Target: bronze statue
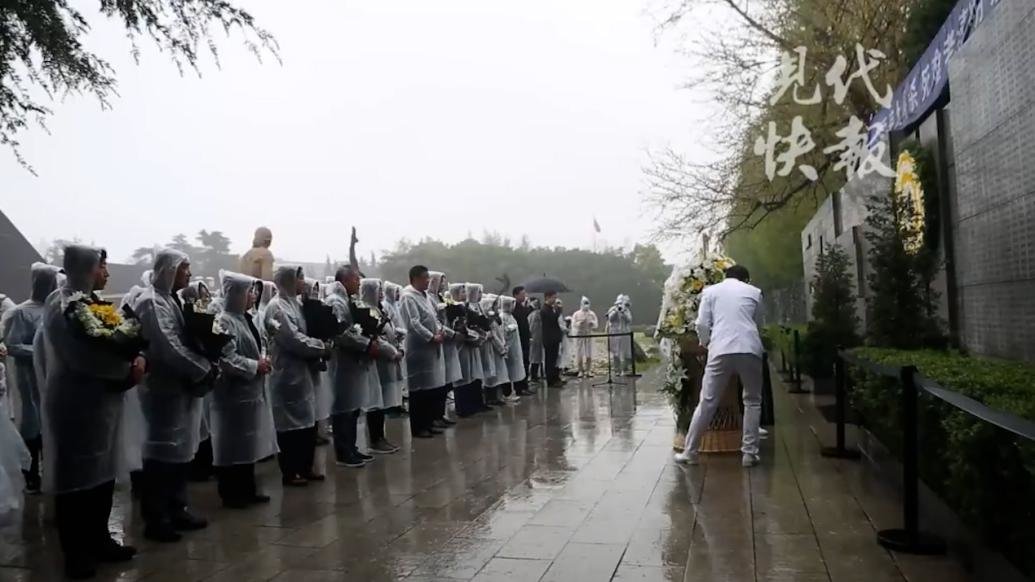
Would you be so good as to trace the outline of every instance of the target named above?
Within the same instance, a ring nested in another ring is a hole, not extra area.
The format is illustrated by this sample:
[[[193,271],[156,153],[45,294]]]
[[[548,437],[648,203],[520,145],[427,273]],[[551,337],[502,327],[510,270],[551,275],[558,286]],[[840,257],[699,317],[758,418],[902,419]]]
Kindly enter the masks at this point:
[[[272,281],[273,275],[274,256],[269,249],[272,241],[272,234],[269,228],[260,227],[256,229],[253,241],[253,247],[241,257],[240,266],[241,273],[267,281]]]

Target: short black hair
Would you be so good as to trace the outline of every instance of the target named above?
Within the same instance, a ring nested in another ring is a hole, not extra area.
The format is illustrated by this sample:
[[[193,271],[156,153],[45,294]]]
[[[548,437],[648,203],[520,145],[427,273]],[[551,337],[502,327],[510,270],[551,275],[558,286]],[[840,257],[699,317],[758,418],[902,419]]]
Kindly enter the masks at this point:
[[[741,265],[735,265],[725,269],[725,274],[726,278],[733,278],[743,282],[748,282],[750,279],[750,274],[747,268]]]
[[[522,292],[525,291],[525,287],[518,285],[520,286],[515,286],[512,290],[512,296],[516,296]]]
[[[555,291],[546,291],[544,294],[544,298],[554,297],[558,295],[559,294]]]
[[[344,282],[348,278],[352,276],[358,272],[350,265],[343,265],[336,270],[335,276],[335,280],[340,282]]]
[[[409,279],[411,283],[417,278],[421,276],[429,273],[429,269],[422,265],[416,265],[411,267],[409,271]]]

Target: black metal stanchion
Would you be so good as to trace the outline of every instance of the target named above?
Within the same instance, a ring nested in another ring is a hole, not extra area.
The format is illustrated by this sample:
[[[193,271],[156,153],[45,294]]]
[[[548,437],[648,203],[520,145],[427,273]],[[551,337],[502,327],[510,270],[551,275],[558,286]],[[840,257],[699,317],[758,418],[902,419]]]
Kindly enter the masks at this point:
[[[613,375],[612,360],[611,343],[612,335],[606,335],[608,351],[607,355],[608,365],[608,376],[606,381],[592,384],[591,387],[601,386],[605,385],[609,386],[618,385],[624,385],[624,383],[615,381]]]
[[[628,335],[630,342],[631,371],[632,372],[626,376],[637,378],[642,377],[642,375],[638,374],[636,370],[636,359],[635,338],[634,340],[635,332],[630,332],[626,335]]]
[[[946,544],[943,539],[931,533],[920,531],[919,524],[919,435],[918,390],[915,379],[916,368],[911,365],[902,368],[900,376],[901,386],[901,414],[903,429],[903,513],[904,529],[880,530],[877,535],[878,543],[891,551],[922,555],[943,554],[946,550]]]
[[[761,426],[771,426],[775,423],[774,408],[774,401],[773,397],[771,376],[768,359],[768,352],[763,352],[762,359],[762,378],[763,382],[762,389],[762,403]]]
[[[803,384],[802,379],[800,342],[800,334],[798,330],[794,328],[793,333],[793,353],[794,359],[791,371],[791,386],[787,393],[794,394],[804,394],[810,392],[802,388]]]
[[[821,449],[822,456],[830,458],[847,459],[851,460],[860,458],[860,452],[856,449],[847,449],[846,444],[845,428],[846,422],[847,394],[847,377],[844,361],[838,349],[834,364],[835,385],[836,447],[825,447]]]

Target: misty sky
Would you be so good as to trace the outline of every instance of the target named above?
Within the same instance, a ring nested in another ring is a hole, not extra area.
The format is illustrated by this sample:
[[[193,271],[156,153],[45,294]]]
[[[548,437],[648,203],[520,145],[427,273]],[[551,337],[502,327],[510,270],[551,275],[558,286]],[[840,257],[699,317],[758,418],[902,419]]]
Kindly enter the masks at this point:
[[[93,98],[74,96],[54,105],[48,133],[36,130],[22,134],[24,154],[40,175],[36,178],[18,166],[8,151],[0,149],[0,207],[34,244],[44,239],[76,237],[108,247],[114,260],[125,260],[135,247],[167,242],[178,231],[191,234],[202,228],[223,230],[233,241],[235,253],[248,249],[255,225],[271,227],[277,258],[312,261],[347,256],[348,226],[358,226],[363,254],[393,247],[397,239],[430,236],[452,242],[493,229],[517,241],[526,233],[535,245],[590,248],[594,214],[604,229],[599,241],[626,246],[645,240],[650,220],[640,201],[645,149],[670,143],[686,151],[699,151],[702,123],[710,114],[691,93],[678,89],[692,63],[664,42],[658,46],[645,0],[527,0],[519,3],[475,0],[237,0],[279,39],[283,65],[268,57],[260,64],[235,40],[220,41],[222,70],[207,58],[201,79],[189,72],[181,77],[170,60],[145,44],[139,67],[129,56],[124,30],[98,19],[88,44],[117,67],[120,94],[104,112]]]

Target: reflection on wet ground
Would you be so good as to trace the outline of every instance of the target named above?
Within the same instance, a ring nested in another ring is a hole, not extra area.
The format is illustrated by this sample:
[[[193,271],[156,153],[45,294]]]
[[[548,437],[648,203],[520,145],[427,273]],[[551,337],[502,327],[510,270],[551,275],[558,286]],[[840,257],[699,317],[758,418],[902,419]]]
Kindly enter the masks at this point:
[[[819,458],[810,425],[816,419],[776,386],[778,427],[763,448],[764,465],[748,472],[739,466],[739,457],[711,457],[700,467],[682,468],[671,463],[674,422],[663,397],[655,392],[657,370],[633,386],[591,387],[589,380],[524,399],[520,404],[467,420],[436,440],[408,443],[402,420],[389,420],[390,438],[405,445],[400,454],[380,458],[362,470],[327,467],[328,482],[300,490],[282,491],[272,462],[260,467],[272,504],[242,512],[220,509],[214,483],[191,485],[193,504],[213,525],[175,545],[157,545],[141,539],[139,511],[120,491],[111,524],[142,552],[128,567],[103,569],[98,580],[194,581],[455,580],[675,581],[728,582],[764,581],[815,582],[953,581],[966,579],[948,559],[893,557],[874,544],[874,527],[898,526],[895,498],[856,467]],[[0,581],[60,580],[56,533],[44,523],[44,509],[39,498],[29,500],[22,524],[1,530]],[[320,454],[325,463],[332,453],[325,447]]]

